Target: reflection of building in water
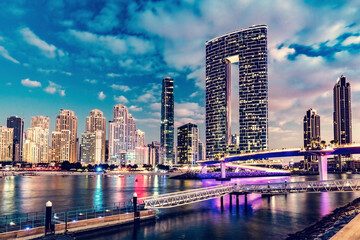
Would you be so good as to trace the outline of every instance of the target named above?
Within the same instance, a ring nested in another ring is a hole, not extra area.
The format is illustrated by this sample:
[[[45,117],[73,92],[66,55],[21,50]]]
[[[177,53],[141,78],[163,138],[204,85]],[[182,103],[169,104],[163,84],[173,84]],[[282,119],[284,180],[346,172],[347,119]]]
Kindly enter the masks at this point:
[[[94,201],[93,205],[96,207],[99,207],[104,205],[103,200],[102,183],[102,179],[101,175],[97,175],[96,178],[96,182],[94,194]]]

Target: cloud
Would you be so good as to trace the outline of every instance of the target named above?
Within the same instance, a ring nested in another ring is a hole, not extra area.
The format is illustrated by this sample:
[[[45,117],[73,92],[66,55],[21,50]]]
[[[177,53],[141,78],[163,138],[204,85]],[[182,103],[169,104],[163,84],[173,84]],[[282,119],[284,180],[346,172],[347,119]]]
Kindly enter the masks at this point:
[[[144,109],[142,107],[138,107],[133,105],[129,107],[129,110],[137,112],[141,111]]]
[[[103,100],[107,97],[106,96],[102,90],[100,93],[99,91],[98,98],[99,100]]]
[[[89,45],[86,47],[95,47],[101,50],[106,50],[111,52],[112,54],[119,55],[127,53],[130,54],[136,54],[134,55],[141,54],[150,53],[154,51],[154,47],[152,43],[148,40],[135,36],[122,36],[104,35],[100,35],[89,32],[83,31],[73,30],[69,30],[69,35],[84,44]]]
[[[62,86],[55,83],[51,81],[49,81],[49,85],[44,89],[44,91],[50,94],[54,94],[57,93],[61,96],[65,96],[66,94],[65,95],[65,91],[63,88],[62,90]]]
[[[87,82],[91,84],[96,84],[97,82],[97,80],[95,79],[85,79],[84,82]]]
[[[7,50],[8,49],[6,49],[2,46],[0,46],[0,55],[6,59],[14,63],[19,64],[20,62],[14,58],[10,56]]]
[[[122,96],[115,97],[117,96],[114,96],[114,100],[119,103],[124,103],[125,104],[129,102],[127,98],[126,97],[121,95]]]
[[[64,56],[64,52],[53,45],[51,44],[49,44],[42,40],[36,35],[28,28],[23,28],[19,30],[24,39],[27,43],[36,47],[41,50],[44,55],[49,58],[54,58],[57,56]]]
[[[113,84],[112,83],[111,88],[115,90],[120,90],[124,92],[130,91],[130,88],[128,86],[124,85],[121,85]]]
[[[153,103],[149,105],[150,109],[160,111],[161,107],[161,103]]]
[[[151,102],[156,100],[156,98],[150,93],[146,93],[142,95],[137,98],[137,101],[142,102]]]
[[[107,76],[112,78],[116,77],[120,77],[122,75],[120,74],[112,73],[108,73]]]
[[[343,40],[342,45],[347,46],[353,44],[359,44],[360,42],[360,36],[352,36],[348,37],[344,42]]]
[[[41,87],[41,83],[37,81],[33,81],[28,78],[26,79],[21,80],[21,84],[24,86],[33,88],[37,87]]]
[[[59,73],[70,76],[72,75],[72,73],[60,70],[54,69],[48,69],[38,68],[38,71],[41,72],[48,73],[46,74],[53,73]]]

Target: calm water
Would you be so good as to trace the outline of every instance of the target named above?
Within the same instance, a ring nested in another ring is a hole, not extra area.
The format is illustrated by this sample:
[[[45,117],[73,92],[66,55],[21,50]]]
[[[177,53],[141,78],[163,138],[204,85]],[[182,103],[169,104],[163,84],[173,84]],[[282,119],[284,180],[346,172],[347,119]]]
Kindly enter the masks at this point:
[[[360,193],[331,193],[293,194],[265,197],[253,194],[248,196],[248,205],[244,206],[244,197],[240,197],[240,206],[237,210],[235,198],[233,200],[233,207],[230,211],[228,197],[224,197],[224,209],[220,205],[220,198],[171,209],[159,210],[156,221],[140,225],[136,230],[131,226],[123,226],[108,232],[100,232],[96,235],[86,236],[86,239],[224,239],[283,239],[290,233],[296,232],[313,223],[336,208],[346,204],[356,198],[360,197]],[[59,210],[67,207],[88,206],[96,204],[109,204],[129,200],[134,192],[140,197],[201,187],[211,186],[220,183],[213,180],[173,180],[165,176],[139,176],[120,177],[114,176],[109,177],[69,176],[64,177],[60,176],[13,177],[0,179],[0,215],[38,211],[43,211],[46,201],[52,201],[54,208]],[[286,178],[282,177],[237,179],[231,182],[244,183],[257,183],[293,181],[317,180],[318,176]],[[342,178],[359,178],[359,175],[347,175],[329,175],[329,179]]]

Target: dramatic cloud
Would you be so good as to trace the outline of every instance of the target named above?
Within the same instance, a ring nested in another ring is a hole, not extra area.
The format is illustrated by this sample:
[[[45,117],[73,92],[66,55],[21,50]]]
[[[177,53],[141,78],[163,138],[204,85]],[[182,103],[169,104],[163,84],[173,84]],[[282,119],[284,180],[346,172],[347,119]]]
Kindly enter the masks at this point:
[[[21,84],[24,86],[33,88],[36,87],[41,87],[41,83],[37,81],[33,81],[27,78],[28,79],[25,79],[21,80]]]
[[[103,92],[102,90],[100,93],[99,91],[98,98],[99,100],[103,100],[107,97],[106,96]]]
[[[60,70],[54,69],[48,69],[38,68],[38,71],[41,72],[48,73],[46,74],[53,73],[58,73],[70,76],[72,75],[72,73]]]

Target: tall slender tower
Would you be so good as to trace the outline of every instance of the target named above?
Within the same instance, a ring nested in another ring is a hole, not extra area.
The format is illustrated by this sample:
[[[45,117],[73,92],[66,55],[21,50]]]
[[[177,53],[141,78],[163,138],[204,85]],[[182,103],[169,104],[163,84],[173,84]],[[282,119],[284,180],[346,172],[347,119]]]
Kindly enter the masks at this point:
[[[239,144],[239,148],[241,152],[249,152],[267,149],[268,145],[268,85],[267,62],[267,25],[257,25],[221,36],[206,42],[206,154],[207,158],[222,157],[231,141],[231,64],[239,62],[239,131],[240,135]]]
[[[70,140],[69,159],[70,162],[73,163],[77,162],[77,150],[76,146],[77,134],[77,123],[78,119],[75,115],[74,111],[61,109],[60,114],[56,116],[56,126],[55,128],[57,132],[63,132],[63,136],[62,139],[65,140]],[[65,131],[69,131],[66,135]],[[61,147],[59,146],[52,146],[55,147]],[[70,136],[67,136],[67,134],[70,134]]]
[[[90,111],[90,115],[86,119],[86,132],[89,133],[94,133],[95,135],[95,145],[94,159],[95,163],[99,164],[105,162],[105,152],[106,130],[106,118],[103,116],[103,112],[97,109],[93,109],[95,110]]]
[[[339,144],[352,143],[352,128],[351,105],[351,92],[350,83],[346,81],[346,77],[342,75],[338,78],[333,90],[334,98],[334,113],[333,117],[334,123],[334,140],[339,141]]]
[[[313,109],[309,109],[306,113],[303,120],[304,132],[304,146],[306,149],[310,149],[315,147],[319,147],[321,138],[320,135],[320,116],[315,112],[317,111]],[[306,169],[309,170],[310,166],[310,163],[316,160],[318,158],[315,156],[305,156],[304,159],[304,164]]]
[[[161,110],[161,123],[160,136],[161,142],[160,140],[161,147],[165,149],[165,155],[164,164],[173,164],[174,162],[173,156],[174,136],[174,88],[173,83],[174,85],[174,81],[171,77],[167,77],[163,79],[162,84]]]
[[[13,151],[12,160],[18,162],[18,161],[22,161],[23,148],[23,144],[24,124],[24,119],[16,116],[12,116],[8,118],[7,119],[7,127],[9,128],[13,128]]]
[[[336,84],[335,84],[333,89],[334,103],[334,111],[333,115],[334,127],[334,139],[340,144],[352,143],[352,129],[351,96],[351,90],[350,83],[346,81],[346,77],[342,75],[338,79]],[[342,169],[342,158],[345,157],[345,160],[350,159],[351,155],[344,155],[342,156],[337,156],[338,162],[339,160],[340,169]]]

